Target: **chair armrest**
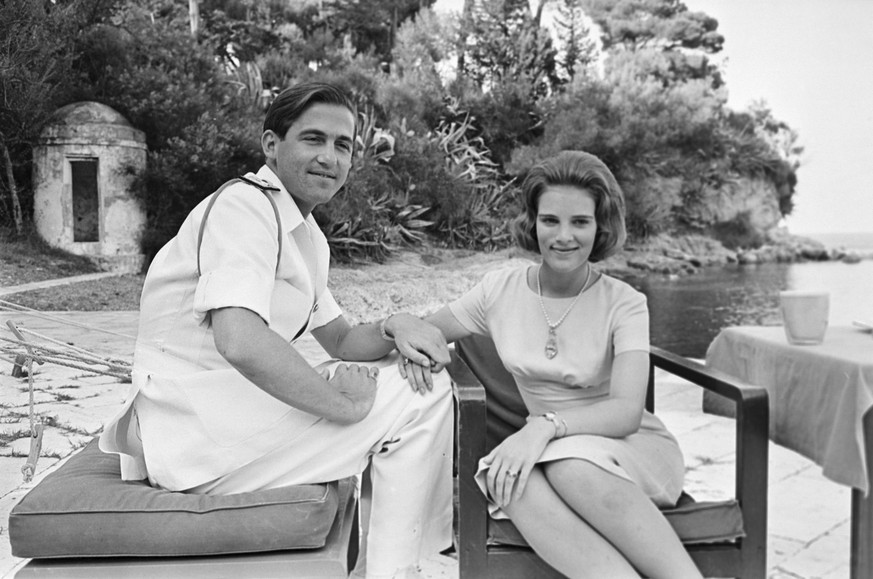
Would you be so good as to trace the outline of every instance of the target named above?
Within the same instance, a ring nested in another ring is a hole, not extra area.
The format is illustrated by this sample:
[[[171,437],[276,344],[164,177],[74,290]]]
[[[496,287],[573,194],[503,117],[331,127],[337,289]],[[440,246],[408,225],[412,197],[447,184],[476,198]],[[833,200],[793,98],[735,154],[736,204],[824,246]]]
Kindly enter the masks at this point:
[[[757,537],[762,533],[766,533],[767,513],[769,423],[769,400],[767,391],[763,387],[747,384],[722,372],[711,369],[699,363],[656,347],[651,347],[650,358],[652,365],[702,388],[723,396],[734,403],[736,411],[736,455],[735,496],[743,512],[743,517],[748,539],[766,546],[765,537]]]
[[[457,546],[460,560],[465,568],[460,575],[468,577],[487,577],[487,535],[488,515],[487,500],[476,484],[474,478],[480,458],[485,455],[486,439],[486,392],[479,380],[460,356],[453,351],[448,370],[452,379],[457,408],[455,440],[458,465]]]
[[[747,384],[723,372],[709,368],[693,360],[675,354],[652,345],[650,355],[653,365],[664,370],[669,373],[687,380],[696,385],[739,403],[744,406],[748,403],[756,406],[762,404],[768,407],[768,393],[763,387]]]

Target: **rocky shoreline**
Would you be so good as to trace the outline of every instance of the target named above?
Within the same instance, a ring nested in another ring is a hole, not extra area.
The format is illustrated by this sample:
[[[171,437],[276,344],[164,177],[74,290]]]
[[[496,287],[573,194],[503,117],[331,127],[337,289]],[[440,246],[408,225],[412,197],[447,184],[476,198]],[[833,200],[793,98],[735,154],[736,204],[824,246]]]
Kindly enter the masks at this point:
[[[715,239],[700,235],[687,235],[677,236],[663,235],[655,236],[642,243],[626,245],[625,251],[601,264],[602,269],[614,275],[631,275],[643,273],[656,273],[668,275],[691,275],[705,267],[720,266],[731,264],[749,265],[765,263],[790,263],[814,261],[840,261],[846,263],[857,263],[866,259],[873,259],[873,250],[864,251],[842,247],[827,247],[823,243],[806,237],[793,235],[781,229],[770,232],[767,242],[759,248],[732,250],[725,247]]]
[[[427,315],[460,296],[477,282],[486,272],[516,264],[521,265],[538,261],[538,255],[513,247],[490,252],[432,247],[419,247],[397,251],[383,263],[333,265],[328,283],[350,322],[355,323],[379,320],[394,312],[403,311],[419,315]],[[852,262],[856,259],[873,259],[873,254],[852,253],[842,248],[828,248],[816,241],[786,234],[755,250],[731,251],[712,238],[698,235],[658,236],[641,243],[630,244],[618,255],[598,264],[599,270],[622,279],[650,275],[686,276],[695,274],[704,268],[756,263],[837,260]]]

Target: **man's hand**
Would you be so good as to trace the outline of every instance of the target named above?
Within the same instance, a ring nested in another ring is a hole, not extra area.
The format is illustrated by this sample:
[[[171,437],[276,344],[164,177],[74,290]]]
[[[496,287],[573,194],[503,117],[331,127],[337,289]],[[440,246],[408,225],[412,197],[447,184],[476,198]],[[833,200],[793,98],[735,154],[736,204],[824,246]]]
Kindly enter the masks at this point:
[[[328,371],[324,371],[323,376],[337,391],[351,402],[351,411],[346,419],[335,421],[341,424],[352,424],[363,420],[369,413],[374,403],[379,369],[375,367],[368,367],[355,364],[340,364],[336,368],[332,377],[328,377]]]

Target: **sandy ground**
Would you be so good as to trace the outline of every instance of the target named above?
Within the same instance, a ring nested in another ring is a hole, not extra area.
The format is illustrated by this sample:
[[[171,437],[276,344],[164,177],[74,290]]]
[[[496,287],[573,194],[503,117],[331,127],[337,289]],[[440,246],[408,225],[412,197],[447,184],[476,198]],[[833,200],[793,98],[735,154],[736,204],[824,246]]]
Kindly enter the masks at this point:
[[[425,253],[407,252],[398,253],[385,263],[350,266],[333,266],[330,273],[329,286],[350,323],[369,322],[381,319],[390,313],[405,312],[421,316],[436,311],[449,302],[459,297],[481,279],[486,272],[515,264],[531,263],[537,256],[523,253],[517,249],[508,249],[492,253],[486,253],[458,250],[432,250]]]

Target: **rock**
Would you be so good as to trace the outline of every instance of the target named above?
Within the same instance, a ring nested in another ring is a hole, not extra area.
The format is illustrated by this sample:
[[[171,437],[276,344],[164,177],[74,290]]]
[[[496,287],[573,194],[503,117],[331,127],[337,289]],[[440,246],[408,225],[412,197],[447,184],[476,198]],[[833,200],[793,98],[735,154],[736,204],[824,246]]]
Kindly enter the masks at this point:
[[[829,250],[828,254],[830,259],[835,261],[839,261],[850,264],[854,264],[864,260],[873,259],[873,250],[869,250],[847,249],[843,247],[837,247]]]
[[[628,258],[627,262],[628,266],[636,269],[669,275],[691,274],[697,271],[695,267],[686,261],[652,253],[641,253]]]
[[[755,264],[759,263],[759,259],[758,255],[754,252],[742,252],[738,254],[738,262],[743,265]]]
[[[731,263],[736,262],[736,253],[726,248],[718,241],[712,238],[697,234],[671,235],[662,234],[652,237],[638,247],[637,250],[661,253],[666,257],[687,262],[694,268]]]
[[[842,257],[840,261],[847,264],[854,264],[859,263],[862,259],[859,253],[850,251],[845,253]]]
[[[693,217],[703,223],[718,224],[730,223],[742,218],[746,221],[748,226],[758,235],[764,235],[776,226],[782,217],[779,206],[779,195],[774,184],[769,179],[756,177],[733,176],[717,187],[705,186],[699,193],[699,199],[691,209]]]
[[[802,247],[799,254],[805,259],[816,261],[826,261],[830,258],[827,249],[823,246],[819,247]]]
[[[681,251],[674,249],[670,248],[666,248],[662,251],[664,255],[672,259],[686,261],[690,261],[691,257],[687,254]]]

